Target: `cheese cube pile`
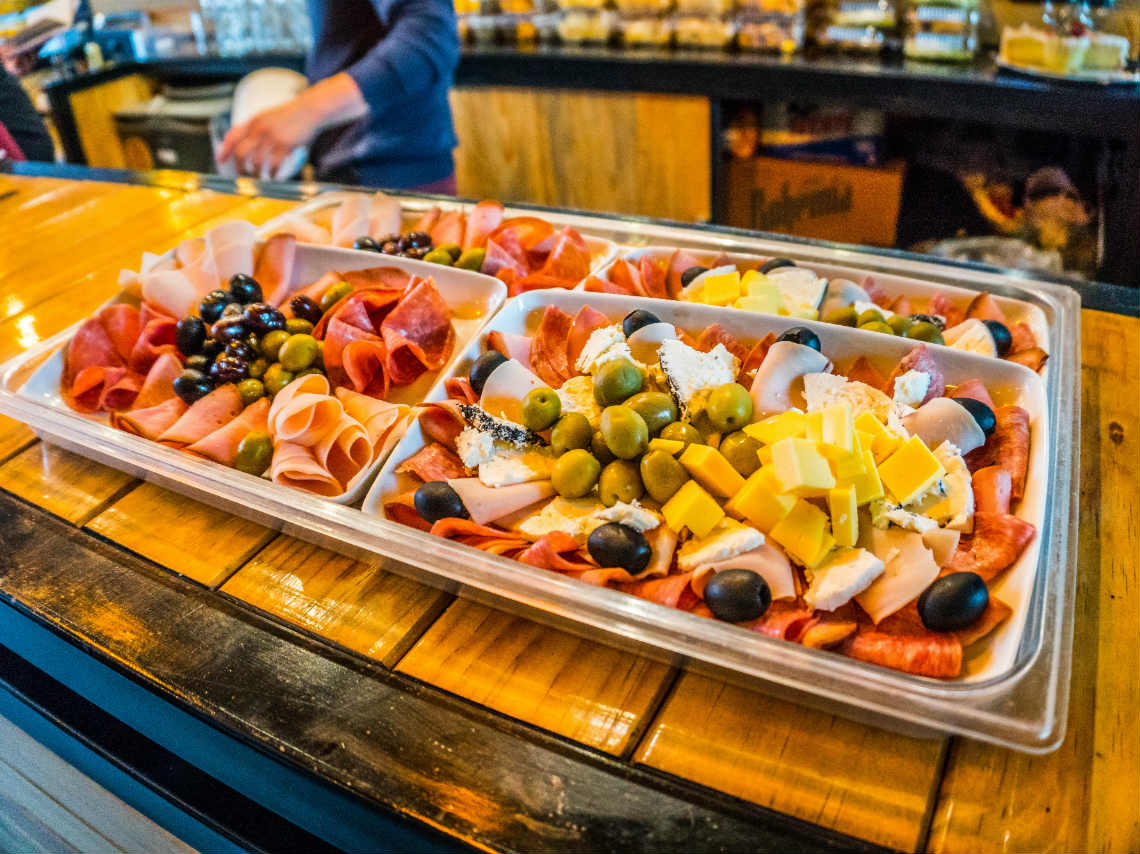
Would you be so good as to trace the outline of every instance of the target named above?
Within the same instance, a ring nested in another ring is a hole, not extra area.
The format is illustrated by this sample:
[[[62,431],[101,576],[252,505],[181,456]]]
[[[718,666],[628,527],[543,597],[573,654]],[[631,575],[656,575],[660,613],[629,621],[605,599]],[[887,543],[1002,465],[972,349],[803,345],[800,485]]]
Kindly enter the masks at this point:
[[[683,293],[682,299],[722,307],[732,307],[745,310],[814,320],[819,318],[818,306],[825,284],[824,280],[818,279],[818,285],[810,283],[806,289],[802,283],[781,282],[779,276],[767,276],[755,270],[747,270],[742,274],[735,269],[722,272],[713,271]]]

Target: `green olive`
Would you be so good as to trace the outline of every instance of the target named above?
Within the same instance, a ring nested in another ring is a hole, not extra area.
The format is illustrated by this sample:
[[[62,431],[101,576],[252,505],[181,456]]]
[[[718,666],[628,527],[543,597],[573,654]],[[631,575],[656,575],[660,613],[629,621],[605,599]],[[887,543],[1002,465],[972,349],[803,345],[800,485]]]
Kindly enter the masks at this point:
[[[872,320],[864,324],[860,324],[859,329],[893,335],[894,333],[891,327],[886,323],[882,321],[876,321]]]
[[[280,363],[275,362],[268,367],[263,377],[263,384],[267,392],[271,395],[275,395],[291,382],[294,380],[294,374],[284,369]]]
[[[324,368],[324,361],[323,357],[325,344],[324,340],[317,340],[317,348],[313,363],[314,367]]]
[[[451,243],[438,246],[434,251],[440,251],[447,252],[452,260],[452,262],[456,261],[462,255],[463,249],[457,244]]]
[[[662,451],[651,451],[643,456],[639,464],[640,473],[645,489],[654,500],[661,504],[669,500],[689,478],[688,472],[672,455]]]
[[[754,473],[760,466],[759,453],[761,443],[741,431],[736,431],[726,436],[722,439],[718,450],[742,476],[747,477]]]
[[[437,248],[428,253],[424,256],[423,260],[430,263],[440,264],[446,266],[452,266],[455,260],[449,252],[441,248]]]
[[[318,342],[309,334],[297,334],[289,337],[279,350],[278,359],[284,369],[293,372],[304,370],[312,365],[319,349]]]
[[[234,466],[239,470],[254,475],[260,475],[268,469],[272,459],[274,449],[271,437],[265,431],[251,431],[240,442],[237,449]]]
[[[319,306],[322,312],[326,312],[334,305],[347,295],[351,293],[353,289],[349,282],[341,280],[330,286],[321,297],[319,301]]]
[[[568,498],[579,498],[587,495],[598,481],[601,471],[601,464],[589,451],[582,449],[574,449],[560,456],[553,466],[551,477],[553,488],[562,496]]]
[[[455,261],[455,266],[459,268],[479,272],[481,271],[486,255],[486,250],[483,248],[474,248],[463,251]]]
[[[286,330],[290,335],[303,334],[308,334],[312,332],[313,328],[313,324],[304,318],[294,317],[286,320]]]
[[[553,389],[542,387],[530,390],[524,398],[522,411],[523,423],[529,429],[536,432],[540,432],[549,428],[557,422],[561,414],[561,401]]]
[[[627,399],[624,404],[642,416],[646,423],[651,436],[655,435],[667,425],[678,420],[678,411],[672,397],[666,393],[654,391],[643,391]]]
[[[944,344],[944,341],[941,330],[936,324],[924,321],[920,321],[913,324],[906,332],[905,336],[912,339],[924,341],[932,343]]]
[[[908,315],[896,314],[887,319],[887,323],[896,335],[903,336],[914,322]]]
[[[265,395],[265,388],[263,384],[259,379],[248,378],[238,383],[238,390],[242,400],[243,405],[248,406]]]
[[[264,374],[269,364],[267,359],[259,357],[249,364],[249,374],[251,378],[260,379]]]
[[[825,322],[853,327],[857,325],[858,319],[858,314],[854,307],[848,306],[847,307],[837,308],[830,311],[822,318]]]
[[[551,435],[550,444],[555,454],[560,456],[570,450],[577,449],[585,449],[590,447],[593,431],[585,415],[575,412],[564,414],[554,425]]]
[[[594,397],[598,404],[603,407],[619,404],[640,390],[644,380],[643,372],[631,361],[625,358],[618,358],[607,361],[599,367],[594,376]]]
[[[619,459],[630,460],[645,452],[649,437],[647,425],[639,414],[627,406],[610,406],[603,410],[600,427],[601,434],[610,451]]]
[[[857,325],[861,327],[866,324],[872,322],[885,322],[885,317],[879,310],[872,308],[868,308],[859,314],[857,320]]]
[[[661,438],[684,442],[686,445],[691,443],[704,444],[704,439],[701,433],[688,422],[682,422],[678,421],[670,424],[661,430],[659,437]]]
[[[290,334],[284,330],[275,330],[266,334],[261,340],[260,348],[262,353],[268,362],[277,361],[279,352],[284,342],[288,340]]]
[[[719,432],[729,432],[740,429],[751,423],[753,411],[753,402],[749,391],[737,383],[726,383],[715,388],[709,393],[706,409],[711,424]]]
[[[598,482],[599,498],[605,506],[612,506],[619,502],[631,502],[641,497],[644,493],[644,486],[636,463],[625,460],[616,460],[606,465],[602,471]]]
[[[600,431],[595,431],[590,446],[591,451],[603,466],[611,462],[616,458],[606,444],[603,436]]]

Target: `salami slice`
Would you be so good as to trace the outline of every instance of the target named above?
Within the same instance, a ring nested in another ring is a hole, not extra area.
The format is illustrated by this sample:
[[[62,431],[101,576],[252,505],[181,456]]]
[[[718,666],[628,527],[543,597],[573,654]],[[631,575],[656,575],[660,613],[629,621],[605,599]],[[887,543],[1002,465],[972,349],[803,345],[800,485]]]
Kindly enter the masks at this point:
[[[130,370],[126,370],[109,381],[105,381],[98,405],[99,410],[112,411],[129,409],[137,398],[145,379],[143,375]],[[109,369],[115,371],[120,369]]]
[[[505,247],[501,245],[494,239],[487,239],[485,244],[486,254],[481,270],[484,274],[498,276],[503,270],[511,270],[519,277],[525,277],[529,271],[524,261],[517,258]]]
[[[751,387],[756,371],[763,362],[771,346],[777,341],[775,333],[769,332],[758,342],[752,348],[743,360],[738,378],[738,382],[747,388]]]
[[[997,465],[1007,470],[1011,478],[1011,498],[1017,502],[1023,497],[1028,465],[1030,438],[1029,413],[1018,406],[1006,406],[995,409],[996,428],[983,446],[966,455],[965,460],[969,469],[975,471],[986,466]]]
[[[532,338],[531,355],[532,369],[537,376],[553,388],[559,388],[566,379],[575,374],[569,363],[567,344],[573,321],[570,315],[553,305],[547,305],[541,321]]]
[[[742,626],[769,636],[794,642],[812,625],[815,619],[813,610],[795,600],[773,602],[763,616]]]
[[[443,444],[434,441],[427,444],[413,455],[404,461],[396,468],[396,472],[412,474],[425,482],[463,478],[467,476],[468,472],[457,455]]]
[[[931,377],[927,392],[920,404],[925,403],[933,398],[943,396],[945,385],[944,377],[933,356],[925,344],[919,344],[905,356],[900,361],[886,381],[885,392],[888,396],[893,396],[895,380],[909,371],[917,371],[926,373]]]
[[[704,353],[712,350],[719,344],[723,344],[732,355],[743,362],[750,353],[738,339],[718,324],[714,323],[703,330],[697,340],[697,349]]]
[[[101,309],[98,315],[117,354],[124,360],[129,360],[141,331],[141,316],[139,311],[132,306],[125,304],[116,304]]]
[[[541,268],[537,272],[573,286],[589,275],[591,264],[589,248],[581,236],[573,228],[567,227],[554,234],[554,242]]]
[[[449,377],[445,382],[445,390],[450,398],[469,404],[474,404],[478,402],[479,397],[472,388],[468,377],[457,376],[455,377]]]
[[[145,374],[160,356],[165,354],[177,357],[176,337],[177,323],[172,317],[148,311],[144,304],[144,311],[148,318],[137,337],[129,356],[128,363],[132,370]]]
[[[672,299],[678,299],[682,290],[681,276],[687,270],[695,266],[699,266],[700,262],[698,258],[684,249],[677,249],[671,257],[668,266],[666,280],[666,288],[668,297]]]
[[[383,509],[387,519],[424,531],[430,531],[431,525],[420,517],[414,506],[414,490],[389,498],[384,502]]]
[[[612,293],[626,295],[633,295],[633,293],[616,284],[609,280],[590,275],[585,281],[583,287],[587,292],[606,293]]]
[[[994,403],[983,382],[979,379],[971,379],[954,386],[948,386],[945,391],[945,396],[953,398],[971,398],[979,401],[994,409]]]
[[[980,293],[970,302],[966,310],[966,319],[975,318],[981,320],[994,320],[1009,326],[1004,313],[993,297],[987,293]]]
[[[437,442],[454,451],[456,437],[461,433],[465,426],[465,421],[459,409],[459,402],[452,400],[423,404],[419,417],[419,425],[426,438]]]
[[[963,537],[956,552],[943,573],[965,571],[975,572],[988,582],[1013,565],[1037,533],[1035,526],[1013,515],[980,511],[974,514],[974,531],[971,537]]]
[[[406,384],[412,382],[426,371],[436,371],[443,367],[452,354],[455,338],[450,309],[430,278],[413,286],[384,320],[379,329],[387,350],[387,369],[392,384]]]
[[[548,240],[554,233],[554,228],[552,224],[537,217],[525,216],[506,219],[488,236],[497,240],[506,233],[512,233],[524,250],[528,252],[533,251],[546,252],[550,251],[550,246],[543,246],[544,241]]]
[[[854,659],[913,674],[938,678],[952,678],[960,674],[962,661],[962,644],[955,635],[929,632],[924,634],[906,635],[888,634],[864,626],[841,647],[840,651]]]
[[[878,390],[883,390],[887,383],[887,378],[864,356],[859,356],[845,373],[849,380],[861,382]]]
[[[635,596],[672,608],[678,608],[685,593],[689,591],[693,573],[689,572],[675,574],[617,585],[618,589]]]
[[[1012,614],[1012,608],[1007,604],[991,594],[987,608],[975,623],[965,629],[955,632],[962,646],[967,647],[987,636]]]
[[[508,295],[517,296],[523,293],[535,290],[562,289],[570,289],[576,286],[577,282],[553,277],[541,272],[532,273],[524,277],[504,278],[509,274],[514,277],[513,271],[502,271],[499,276],[508,286]]]
[[[576,314],[570,329],[566,344],[568,365],[573,366],[590,336],[596,329],[609,325],[609,319],[599,311],[589,306],[583,306]]]
[[[631,295],[649,296],[641,279],[640,271],[631,263],[623,259],[619,259],[612,264],[607,275],[609,280],[624,293]]]

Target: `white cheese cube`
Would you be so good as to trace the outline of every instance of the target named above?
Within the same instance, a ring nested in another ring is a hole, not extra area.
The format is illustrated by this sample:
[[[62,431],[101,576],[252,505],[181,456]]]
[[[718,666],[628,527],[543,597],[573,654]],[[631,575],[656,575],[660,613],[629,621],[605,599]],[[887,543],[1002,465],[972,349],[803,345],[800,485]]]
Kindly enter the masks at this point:
[[[467,425],[456,438],[456,450],[461,460],[466,467],[474,469],[493,458],[496,450],[496,440],[488,433],[479,431]]]
[[[917,407],[921,404],[929,389],[931,380],[930,374],[922,371],[910,370],[895,379],[893,398],[896,403],[910,407]]]
[[[684,411],[691,416],[701,407],[692,404],[698,392],[735,381],[740,365],[739,360],[726,349],[723,344],[718,344],[709,352],[703,353],[685,344],[678,339],[663,341],[658,351],[660,366],[670,390]]]

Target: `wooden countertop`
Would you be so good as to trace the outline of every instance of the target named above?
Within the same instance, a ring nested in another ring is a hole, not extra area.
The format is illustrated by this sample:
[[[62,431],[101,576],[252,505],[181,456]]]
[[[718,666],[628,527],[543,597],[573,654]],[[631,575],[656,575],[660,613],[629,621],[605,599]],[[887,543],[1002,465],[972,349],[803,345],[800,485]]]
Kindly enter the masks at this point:
[[[654,771],[827,828],[886,847],[909,851],[1119,851],[1140,849],[1140,684],[1140,593],[1137,582],[1138,495],[1140,476],[1140,319],[1087,310],[1082,313],[1082,405],[1079,570],[1068,737],[1054,754],[1031,756],[959,738],[920,739],[901,736],[618,651],[439,591],[295,540],[38,441],[27,427],[0,416],[0,488],[89,533],[177,574],[328,639],[395,671],[631,767]],[[261,223],[294,203],[209,192],[0,175],[0,360],[5,360],[85,316],[116,292],[119,267],[134,267],[142,250],[158,251],[233,217]],[[478,842],[478,828],[451,828],[439,826]],[[109,631],[104,642],[112,656],[122,638]]]

